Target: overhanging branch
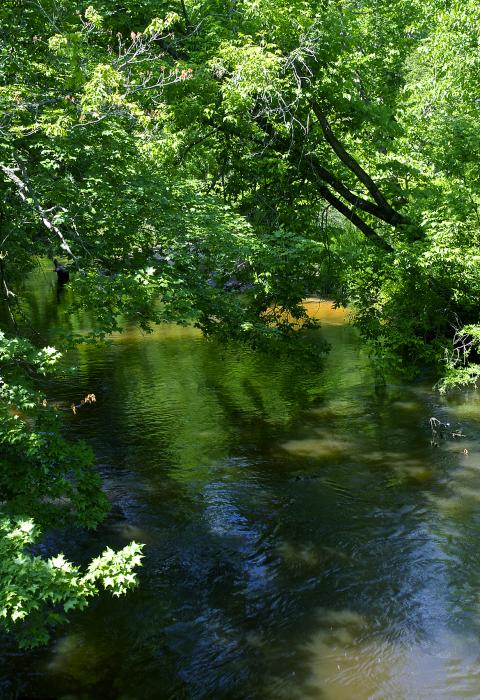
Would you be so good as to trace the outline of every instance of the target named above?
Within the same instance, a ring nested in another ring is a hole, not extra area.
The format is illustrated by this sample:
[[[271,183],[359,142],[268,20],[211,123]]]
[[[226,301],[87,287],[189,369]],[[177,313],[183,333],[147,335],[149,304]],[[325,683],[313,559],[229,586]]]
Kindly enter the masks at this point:
[[[313,154],[305,156],[301,153],[297,153],[292,147],[292,141],[280,138],[275,132],[271,124],[266,119],[258,119],[257,123],[269,137],[268,147],[283,154],[288,154],[289,158],[325,199],[329,203],[355,226],[377,247],[390,253],[394,249],[368,224],[352,209],[347,206],[339,197],[335,195],[327,185],[331,187],[344,199],[355,207],[360,209],[372,215],[376,218],[391,224],[390,218],[381,207],[353,193],[334,175],[321,164],[317,156]]]
[[[332,193],[326,185],[320,185],[317,189],[324,199],[328,202],[358,229],[377,247],[387,252],[394,252],[393,247],[377,234],[375,230],[364,221],[352,210],[337,197]]]
[[[382,213],[382,219],[394,226],[408,223],[406,219],[390,205],[380,190],[378,186],[368,174],[361,166],[348,152],[333,132],[329,123],[324,113],[317,102],[312,99],[311,107],[319,123],[326,141],[331,147],[338,157],[343,163],[357,178],[366,188],[378,206]]]
[[[46,210],[40,204],[34,192],[29,184],[27,176],[20,167],[15,168],[11,168],[0,163],[0,169],[16,186],[18,195],[23,202],[32,206],[37,212],[44,226],[60,240],[60,246],[71,258],[76,259],[69,245],[60,229],[48,218]],[[19,170],[22,174],[23,180],[16,174]]]
[[[320,163],[318,157],[313,154],[304,158],[308,164],[315,175],[329,185],[344,199],[356,208],[360,209],[385,222],[394,225],[388,213],[382,208],[373,202],[367,200],[354,193],[347,187],[334,175]]]

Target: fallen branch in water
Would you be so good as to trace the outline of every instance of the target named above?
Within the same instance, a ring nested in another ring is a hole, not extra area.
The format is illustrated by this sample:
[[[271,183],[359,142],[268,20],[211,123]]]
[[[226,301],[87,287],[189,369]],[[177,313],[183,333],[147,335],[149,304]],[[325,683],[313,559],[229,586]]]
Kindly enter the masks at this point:
[[[95,394],[91,393],[86,395],[84,399],[81,400],[79,404],[76,404],[72,403],[71,406],[72,411],[74,415],[76,415],[77,409],[87,404],[95,403],[96,402],[96,398]]]
[[[453,439],[462,438],[466,437],[461,431],[460,429],[452,431],[450,428],[450,423],[444,423],[432,416],[429,421],[432,436],[430,445],[434,447],[438,447],[438,439],[445,439],[445,440],[449,437]]]

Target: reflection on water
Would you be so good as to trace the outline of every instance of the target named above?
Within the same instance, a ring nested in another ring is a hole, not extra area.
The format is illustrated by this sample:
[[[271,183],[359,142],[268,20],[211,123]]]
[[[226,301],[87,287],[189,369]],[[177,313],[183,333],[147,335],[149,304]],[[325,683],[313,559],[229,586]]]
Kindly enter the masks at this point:
[[[235,346],[223,347],[207,342],[193,329],[161,327],[147,337],[132,328],[103,349],[83,345],[77,353],[78,374],[52,389],[52,399],[65,406],[93,390],[98,402],[67,418],[69,433],[89,439],[95,449],[113,510],[108,520],[93,537],[82,532],[54,533],[46,544],[80,560],[97,553],[104,542],[116,547],[133,538],[147,543],[140,588],[122,600],[101,599],[59,633],[49,649],[27,655],[5,655],[1,663],[3,697],[146,700],[152,698],[276,698],[326,700],[480,698],[479,629],[480,577],[480,399],[473,392],[442,402],[422,385],[379,384],[355,333],[345,323],[345,312],[310,299],[307,308],[325,322],[320,332],[333,346],[323,366],[304,366],[294,358],[271,358]],[[29,290],[31,312],[47,337],[57,323],[81,330],[88,320],[68,317],[57,303],[48,273]],[[467,438],[430,447],[429,416],[456,424],[459,420]]]

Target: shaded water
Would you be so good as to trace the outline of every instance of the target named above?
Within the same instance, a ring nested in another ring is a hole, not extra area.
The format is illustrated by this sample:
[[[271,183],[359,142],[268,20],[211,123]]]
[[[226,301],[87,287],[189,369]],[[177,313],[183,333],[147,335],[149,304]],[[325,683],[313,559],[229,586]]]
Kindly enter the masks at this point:
[[[66,407],[92,390],[98,402],[68,419],[68,431],[93,443],[114,511],[95,536],[79,532],[52,535],[50,545],[81,561],[97,553],[106,543],[119,547],[133,538],[146,544],[140,587],[120,601],[104,597],[73,619],[48,649],[28,655],[7,655],[2,662],[4,697],[91,699],[205,698],[343,700],[480,697],[480,450],[480,403],[475,393],[442,402],[421,384],[380,385],[355,333],[330,306],[309,306],[326,320],[319,334],[333,345],[324,366],[304,367],[285,358],[270,358],[236,347],[220,348],[205,341],[195,330],[164,327],[148,337],[132,331],[115,338],[108,349],[82,348],[77,359],[79,374],[51,390]],[[48,328],[62,316],[48,278],[30,294],[37,325]],[[430,415],[462,425],[467,439],[431,448],[428,421]]]

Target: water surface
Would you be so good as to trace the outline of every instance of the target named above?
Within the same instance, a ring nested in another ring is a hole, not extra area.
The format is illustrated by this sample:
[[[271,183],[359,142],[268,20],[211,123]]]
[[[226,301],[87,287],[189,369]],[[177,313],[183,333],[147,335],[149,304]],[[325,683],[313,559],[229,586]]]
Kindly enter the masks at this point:
[[[327,360],[308,367],[292,358],[267,357],[236,346],[222,347],[206,342],[194,328],[161,327],[149,336],[130,329],[105,349],[83,346],[76,357],[79,373],[50,389],[64,411],[88,392],[95,392],[98,402],[66,418],[70,435],[87,439],[94,447],[114,511],[95,535],[82,532],[53,533],[45,544],[83,562],[106,545],[121,546],[133,538],[146,544],[139,589],[118,601],[103,596],[58,634],[48,649],[26,655],[5,654],[2,663],[4,697],[86,699],[215,698],[313,700],[480,698],[480,449],[480,404],[475,392],[443,402],[423,383],[381,383],[344,313],[310,301],[310,309],[325,320],[318,335],[333,345]],[[30,290],[30,309],[46,336],[60,325],[83,323],[66,317],[49,273]],[[467,438],[431,448],[428,421],[432,415],[462,426]]]

